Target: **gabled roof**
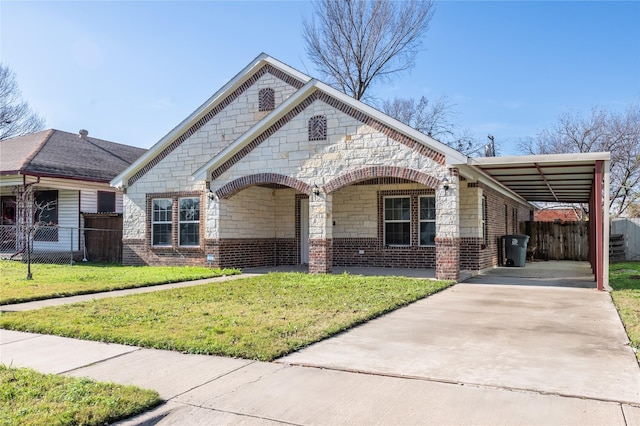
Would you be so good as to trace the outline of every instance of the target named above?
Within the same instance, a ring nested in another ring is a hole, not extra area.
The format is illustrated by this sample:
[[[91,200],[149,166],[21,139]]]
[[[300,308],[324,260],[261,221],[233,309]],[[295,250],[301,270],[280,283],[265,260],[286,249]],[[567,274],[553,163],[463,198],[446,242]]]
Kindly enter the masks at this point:
[[[53,129],[43,131],[10,139],[0,141],[0,175],[16,175],[16,174],[63,178],[100,182],[108,182],[120,172],[129,166],[141,155],[147,151],[144,149]]]
[[[300,106],[302,102],[316,94],[316,98],[330,102],[333,106],[359,118],[361,120],[367,120],[384,132],[396,133],[396,138],[405,142],[416,149],[429,152],[432,157],[442,158],[442,163],[447,164],[466,162],[467,157],[446,145],[361,102],[317,80],[312,79],[273,111],[257,123],[238,139],[193,173],[192,178],[196,180],[206,180],[209,172],[237,159],[244,148],[266,131],[281,122],[284,117]]]
[[[225,105],[231,95],[249,81],[255,73],[267,65],[288,79],[298,90],[281,105],[257,123],[252,128],[192,175],[199,180],[214,163],[227,157],[230,152],[234,152],[251,141],[253,136],[258,135],[289,111],[314,91],[320,91],[348,106],[398,132],[422,145],[438,152],[445,157],[447,163],[466,163],[467,157],[447,146],[409,127],[371,107],[344,94],[318,81],[263,53],[257,57],[188,117],[172,130],[134,163],[111,181],[112,186],[121,187],[131,184],[172,150],[211,118],[211,112]]]
[[[162,156],[166,155],[200,127],[210,120],[210,114],[218,108],[224,107],[234,92],[242,89],[250,78],[266,65],[279,72],[281,78],[289,80],[291,84],[301,87],[312,78],[280,62],[264,53],[261,53],[243,69],[191,114],[180,123],[130,166],[111,181],[112,186],[121,187],[131,184],[130,179],[134,180],[147,169],[157,163]]]

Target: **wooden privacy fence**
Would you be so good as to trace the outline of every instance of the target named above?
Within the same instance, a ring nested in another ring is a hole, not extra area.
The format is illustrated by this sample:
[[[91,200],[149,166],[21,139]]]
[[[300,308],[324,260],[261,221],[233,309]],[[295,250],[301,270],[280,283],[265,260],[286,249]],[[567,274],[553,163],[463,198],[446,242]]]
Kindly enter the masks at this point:
[[[550,222],[530,222],[531,237],[529,241],[527,251],[532,252],[534,258],[546,260],[564,260],[587,261],[589,253],[588,250],[589,245],[588,238],[588,222],[577,221],[560,223]]]
[[[89,214],[85,214],[84,218],[86,258],[91,261],[114,263],[122,263],[122,242],[123,220],[122,215]]]

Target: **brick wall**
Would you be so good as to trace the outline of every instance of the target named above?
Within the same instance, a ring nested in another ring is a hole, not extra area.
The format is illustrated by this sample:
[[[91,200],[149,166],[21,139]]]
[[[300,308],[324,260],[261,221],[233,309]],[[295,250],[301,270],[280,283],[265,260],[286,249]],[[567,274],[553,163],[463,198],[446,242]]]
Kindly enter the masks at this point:
[[[495,190],[483,184],[479,184],[487,201],[487,236],[478,255],[480,270],[488,267],[499,266],[500,257],[499,253],[500,241],[500,237],[506,234],[517,234],[524,233],[525,222],[530,221],[530,208],[506,197]]]
[[[318,239],[310,239],[309,244],[309,273],[326,273],[331,272],[333,261],[332,239],[324,238]]]
[[[386,267],[409,268],[435,268],[435,247],[424,247],[416,246],[383,248],[380,239],[376,238],[334,238],[333,243],[333,265],[344,267]]]

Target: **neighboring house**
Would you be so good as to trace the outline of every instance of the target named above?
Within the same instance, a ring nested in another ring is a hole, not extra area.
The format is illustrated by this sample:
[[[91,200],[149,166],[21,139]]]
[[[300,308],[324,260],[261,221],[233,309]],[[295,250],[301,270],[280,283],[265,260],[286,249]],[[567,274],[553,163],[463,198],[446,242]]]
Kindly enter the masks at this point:
[[[538,209],[534,211],[534,221],[541,222],[553,222],[560,223],[581,221],[584,215],[582,208],[562,207],[552,208]]]
[[[499,236],[519,232],[531,217],[533,205],[468,164],[468,157],[376,110],[262,53],[207,101],[111,182],[124,193],[123,263],[128,264],[206,265],[208,260],[221,267],[246,267],[308,264],[310,273],[329,272],[334,267],[388,267],[435,268],[437,278],[459,279],[461,270],[477,271],[497,265]]]
[[[0,141],[0,188],[2,243],[2,253],[17,254],[24,250],[24,239],[15,226],[30,226],[36,221],[43,226],[34,236],[34,249],[53,252],[75,250],[81,250],[81,234],[79,228],[83,227],[85,215],[99,213],[122,213],[122,194],[109,185],[110,180],[140,157],[147,150],[89,137],[86,131],[82,130],[77,134],[51,129],[20,137]]]

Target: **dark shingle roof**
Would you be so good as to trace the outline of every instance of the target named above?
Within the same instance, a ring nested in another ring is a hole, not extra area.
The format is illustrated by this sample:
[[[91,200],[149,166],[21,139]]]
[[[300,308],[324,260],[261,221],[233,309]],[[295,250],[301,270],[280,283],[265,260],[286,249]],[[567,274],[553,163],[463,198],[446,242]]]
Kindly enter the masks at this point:
[[[0,174],[16,174],[20,172],[25,174],[44,175],[52,177],[72,178],[86,180],[108,182],[126,168],[145,152],[145,149],[125,145],[90,137],[83,138],[79,135],[58,130],[52,129],[12,139],[0,141]]]

